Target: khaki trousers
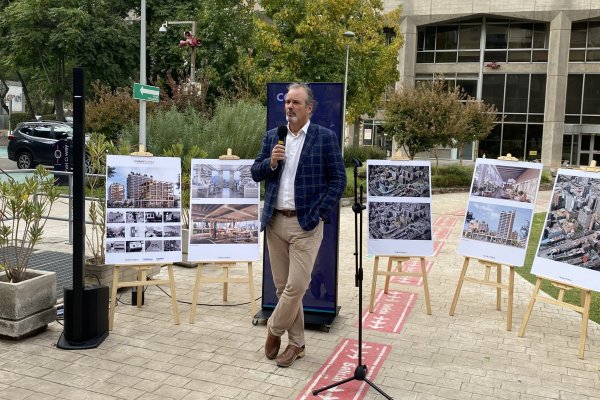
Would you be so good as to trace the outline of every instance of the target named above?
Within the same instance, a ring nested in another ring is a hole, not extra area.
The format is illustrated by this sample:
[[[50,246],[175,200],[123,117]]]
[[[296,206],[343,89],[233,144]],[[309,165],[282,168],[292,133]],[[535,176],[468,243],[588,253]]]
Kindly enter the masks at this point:
[[[266,234],[272,273],[278,299],[277,305],[268,321],[267,325],[273,335],[281,336],[287,331],[290,344],[299,347],[304,346],[304,317],[302,299],[310,283],[312,270],[323,238],[323,222],[321,221],[317,227],[310,231],[306,231],[301,228],[296,217],[287,217],[276,211],[266,227]]]

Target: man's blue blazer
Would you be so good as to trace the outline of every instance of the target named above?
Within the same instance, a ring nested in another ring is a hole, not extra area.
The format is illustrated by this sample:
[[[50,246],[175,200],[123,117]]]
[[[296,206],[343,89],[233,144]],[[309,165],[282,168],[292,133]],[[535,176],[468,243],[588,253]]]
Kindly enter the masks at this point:
[[[343,194],[346,184],[346,175],[341,152],[336,135],[333,131],[310,122],[301,153],[295,179],[295,203],[298,221],[301,227],[307,231],[315,228],[321,220],[327,221],[331,211]],[[264,137],[261,150],[251,168],[252,177],[256,182],[265,181],[264,207],[261,219],[261,232],[265,228],[273,214],[277,196],[282,166],[272,170],[270,166],[270,158],[271,152],[278,140],[277,129],[272,129],[267,132]]]

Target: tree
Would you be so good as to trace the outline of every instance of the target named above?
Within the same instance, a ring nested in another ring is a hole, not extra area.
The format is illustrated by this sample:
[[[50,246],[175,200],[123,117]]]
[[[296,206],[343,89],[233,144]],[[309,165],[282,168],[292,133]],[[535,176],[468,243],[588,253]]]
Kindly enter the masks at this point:
[[[396,141],[405,151],[411,160],[418,153],[428,151],[438,146],[448,146],[462,128],[461,107],[458,90],[448,90],[443,80],[438,79],[433,81],[420,83],[414,87],[405,87],[390,96],[385,104],[385,122],[383,126],[387,133],[391,133]],[[435,158],[437,167],[437,153]]]
[[[497,110],[495,106],[486,104],[484,101],[479,101],[472,98],[468,97],[461,108],[462,120],[462,127],[457,131],[453,137],[456,146],[458,150],[458,156],[461,166],[464,146],[470,142],[483,140],[490,134],[497,121],[496,116]]]
[[[264,95],[265,83],[273,81],[331,82],[344,82],[346,43],[350,46],[347,107],[347,118],[353,120],[364,114],[372,115],[378,110],[386,87],[398,79],[397,54],[404,39],[392,36],[392,29],[398,25],[400,9],[384,14],[382,0],[363,1],[359,0],[322,0],[304,1],[260,0],[265,14],[255,19],[254,51],[251,58],[247,58],[244,66],[252,92]],[[355,40],[347,42],[343,35],[345,31],[353,31],[356,36]]]
[[[124,20],[125,9],[130,9],[126,1],[113,3],[107,0],[86,0],[82,1],[68,0],[19,0],[6,5],[0,15],[0,31],[3,36],[3,43],[0,49],[0,62],[3,67],[14,71],[25,70],[32,71],[31,79],[43,83],[45,90],[53,96],[57,119],[64,119],[64,101],[70,90],[70,69],[76,65],[83,66],[90,76],[102,80],[106,85],[117,86],[129,81],[133,69],[137,62],[136,48],[139,44],[131,40],[133,26]]]

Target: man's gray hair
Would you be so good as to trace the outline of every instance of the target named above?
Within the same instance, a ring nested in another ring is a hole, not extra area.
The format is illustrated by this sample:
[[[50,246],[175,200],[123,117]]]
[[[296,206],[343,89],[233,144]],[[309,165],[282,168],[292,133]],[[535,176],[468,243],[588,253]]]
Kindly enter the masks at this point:
[[[307,94],[307,105],[311,105],[313,108],[313,112],[316,107],[316,101],[315,101],[313,93],[309,85],[308,85],[304,83],[291,83],[287,88],[288,92],[293,89],[297,89],[301,88],[305,90]]]

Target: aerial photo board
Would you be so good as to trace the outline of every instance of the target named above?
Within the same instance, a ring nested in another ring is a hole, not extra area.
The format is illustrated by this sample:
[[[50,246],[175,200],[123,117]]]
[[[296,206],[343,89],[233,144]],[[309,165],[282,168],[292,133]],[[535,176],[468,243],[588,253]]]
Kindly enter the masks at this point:
[[[218,160],[194,159],[191,166],[190,239],[187,259],[195,261],[253,261],[259,259],[259,209],[260,197],[259,184],[253,181],[250,170],[254,160]]]
[[[433,255],[434,249],[432,233],[430,161],[393,161],[367,160],[367,204],[368,226],[368,255],[392,255],[429,256]]]
[[[598,173],[573,170],[560,169],[557,174],[553,191],[549,204],[544,226],[532,268],[532,273],[556,281],[600,292],[600,177]]]
[[[523,266],[526,252],[542,168],[541,163],[507,161],[479,158],[476,163],[463,228],[459,245],[459,251],[462,255],[514,266]]]
[[[173,262],[180,261],[182,257],[181,196],[180,178],[181,172],[180,158],[164,157],[143,157],[108,155],[107,160],[106,199],[106,211],[105,256],[107,264],[128,264]]]

